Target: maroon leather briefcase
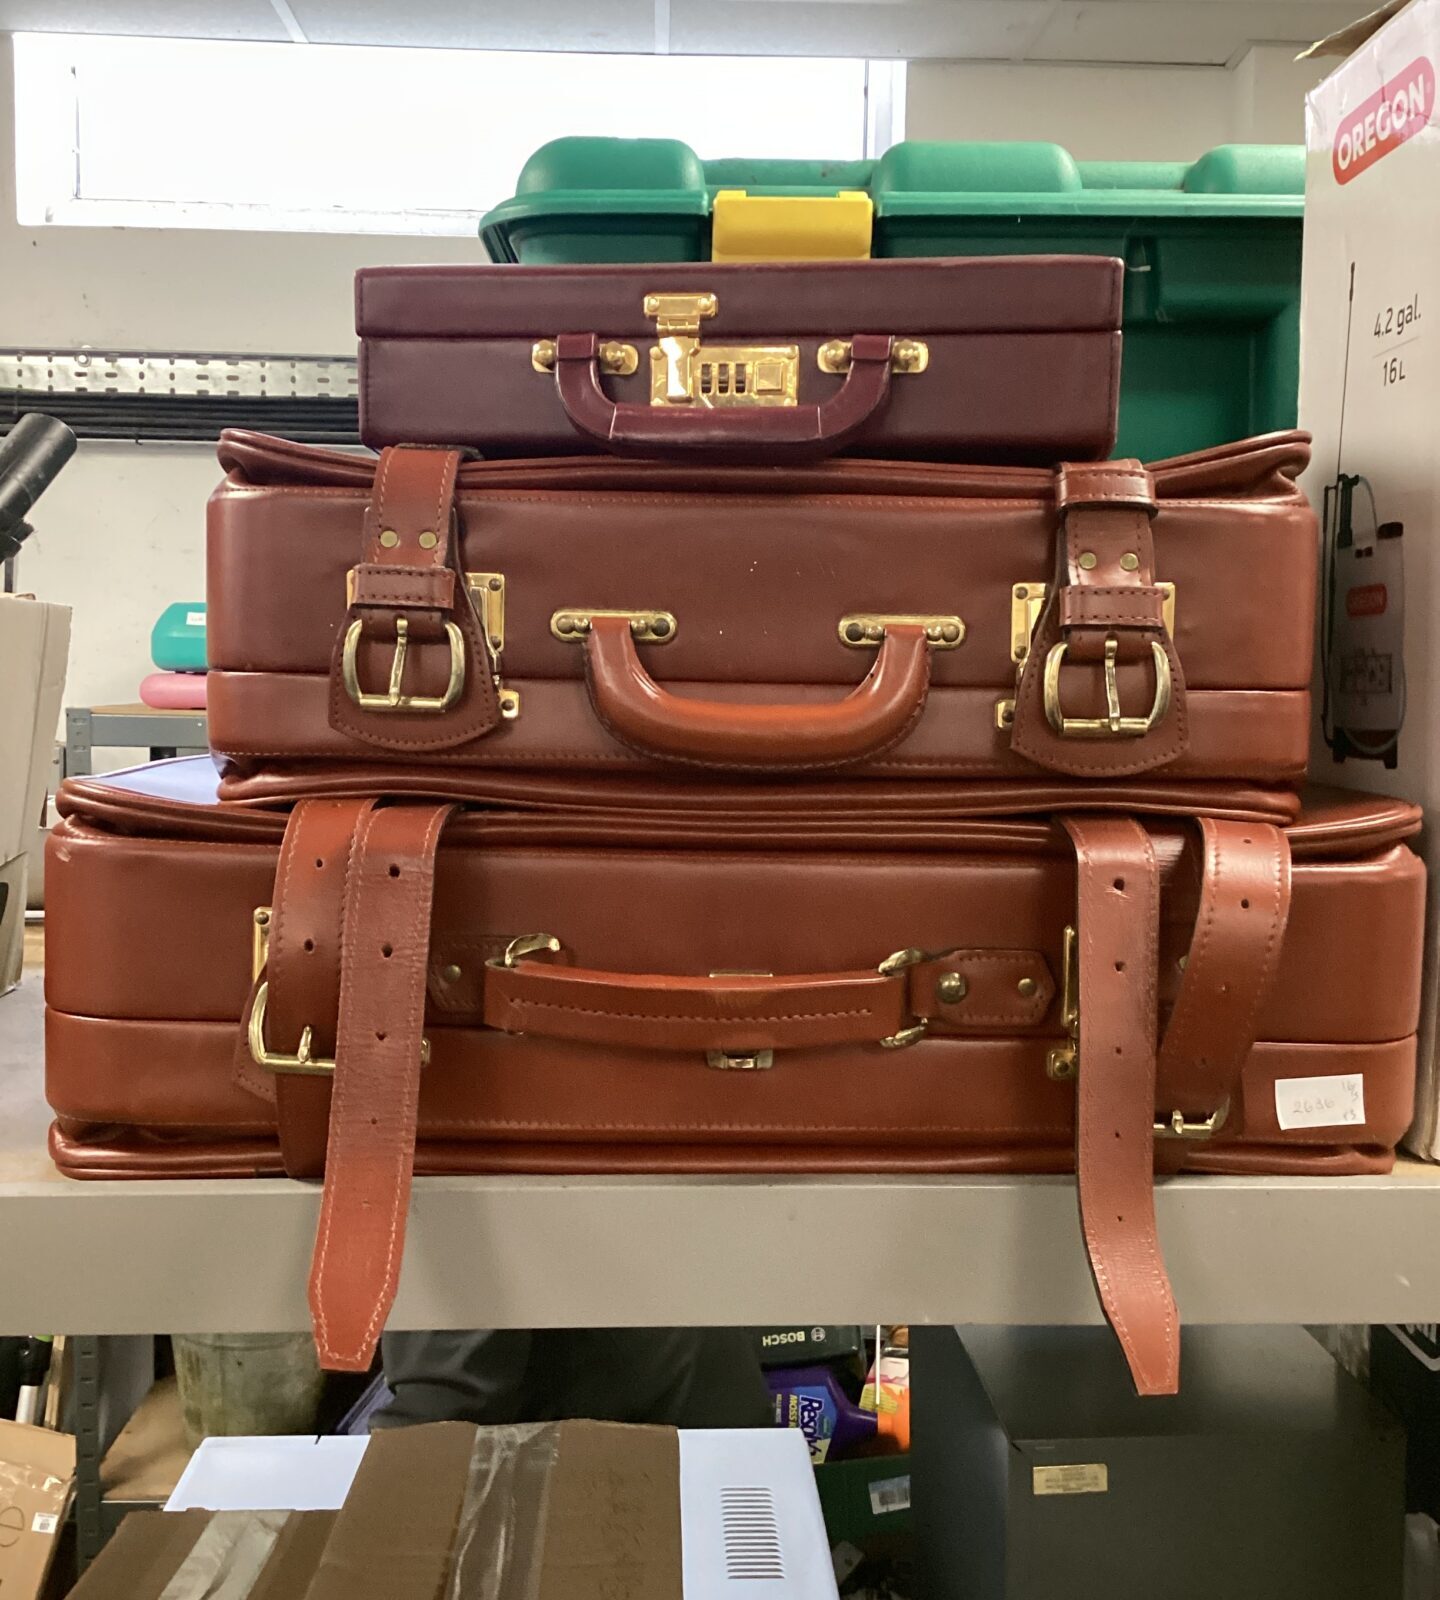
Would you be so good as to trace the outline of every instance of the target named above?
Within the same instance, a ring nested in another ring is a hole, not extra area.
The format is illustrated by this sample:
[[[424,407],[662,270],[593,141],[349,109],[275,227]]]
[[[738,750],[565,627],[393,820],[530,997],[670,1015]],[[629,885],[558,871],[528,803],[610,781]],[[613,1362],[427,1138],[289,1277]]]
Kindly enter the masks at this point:
[[[308,783],[338,764],[366,763],[413,778],[427,767],[446,793],[464,769],[757,773],[808,779],[838,770],[873,779],[1019,779],[1057,773],[1088,781],[1162,778],[1293,784],[1307,764],[1317,537],[1313,515],[1293,479],[1309,458],[1304,434],[1279,434],[1157,464],[1071,464],[1055,470],[840,461],[790,468],[680,467],[597,459],[463,463],[455,450],[396,447],[371,460],[232,432],[219,452],[228,475],[209,505],[209,725],[212,747],[231,759],[231,783],[269,773]]]
[[[471,446],[489,457],[528,457],[601,451],[694,460],[785,461],[846,451],[872,456],[1044,464],[1104,458],[1115,442],[1123,263],[1109,258],[1080,256],[741,265],[443,266],[362,269],[356,277],[363,438],[375,448],[404,442]]]
[[[64,785],[47,867],[47,1070],[57,1163],[79,1177],[325,1172],[313,1298],[327,1363],[364,1366],[395,1288],[412,1161],[420,1172],[1063,1171],[1076,1167],[1084,1231],[1099,1289],[1143,1390],[1175,1387],[1176,1319],[1154,1235],[1152,1172],[1352,1173],[1385,1171],[1411,1115],[1424,891],[1423,867],[1403,842],[1420,826],[1416,808],[1394,800],[1334,793],[1317,797],[1287,831],[1258,819],[1242,794],[1225,819],[985,816],[996,795],[954,784],[945,803],[890,804],[865,790],[655,786],[604,778],[518,790],[497,778],[485,805],[312,798],[287,812],[214,802],[214,769],[194,759]],[[1295,1115],[1318,1077],[1334,1114]]]

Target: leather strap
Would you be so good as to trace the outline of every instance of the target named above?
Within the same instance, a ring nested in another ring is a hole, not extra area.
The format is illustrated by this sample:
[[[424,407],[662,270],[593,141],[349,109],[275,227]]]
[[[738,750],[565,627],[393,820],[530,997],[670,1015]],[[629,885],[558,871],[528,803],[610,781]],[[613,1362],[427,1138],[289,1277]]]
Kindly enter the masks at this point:
[[[926,1019],[934,1032],[950,1034],[1040,1025],[1054,996],[1054,982],[1040,952],[960,949],[906,963],[890,973],[873,970],[823,975],[719,975],[708,977],[617,973],[565,966],[550,958],[521,958],[510,968],[493,959],[482,967],[480,1002],[484,1024],[508,1032],[639,1049],[745,1052],[879,1043]],[[476,996],[440,981],[441,1009],[474,1006]]]
[[[348,610],[332,651],[329,714],[332,727],[368,745],[393,750],[423,752],[449,749],[484,736],[501,721],[492,657],[467,591],[461,566],[455,493],[461,451],[400,445],[383,450],[376,468],[373,496],[365,510],[359,564],[351,571]],[[360,707],[346,688],[343,664],[346,641],[358,624],[356,674],[363,691],[382,694],[388,687],[402,619],[409,634],[401,691],[408,695],[443,697],[452,669],[453,646],[445,624],[459,627],[464,659],[464,684],[455,703],[441,713]]]
[[[1234,1091],[1254,1040],[1259,1012],[1277,971],[1290,906],[1291,880],[1289,843],[1282,830],[1268,825],[1199,818],[1201,860],[1199,906],[1180,987],[1158,1055],[1156,1104],[1162,1115],[1176,1111],[1199,1118],[1221,1111]]]
[[[1159,877],[1152,842],[1132,818],[1062,816],[1078,857],[1079,1060],[1076,1121],[1076,1165],[1083,1234],[1102,1307],[1121,1344],[1140,1395],[1176,1393],[1179,1374],[1179,1326],[1174,1300],[1160,1253],[1155,1219],[1153,1109],[1155,1102]]]
[[[1033,636],[1017,692],[1012,749],[1045,768],[1078,775],[1119,776],[1149,770],[1175,760],[1189,745],[1184,675],[1162,615],[1163,592],[1156,582],[1152,524],[1157,509],[1153,480],[1139,461],[1062,465],[1056,475],[1056,497],[1059,516],[1055,577]],[[1153,645],[1163,649],[1170,674],[1170,707],[1152,729],[1138,736],[1085,738],[1057,733],[1046,716],[1043,688],[1047,660],[1057,645],[1065,646],[1060,669],[1060,703],[1067,717],[1096,717],[1106,710],[1103,663],[1108,642],[1115,641],[1116,674],[1125,716],[1144,716],[1153,704],[1157,684]]]
[[[261,976],[266,985],[265,1043],[273,1052],[294,1055],[305,1027],[311,1030],[311,1052],[316,1058],[335,1059],[342,964],[342,920],[353,843],[362,819],[374,807],[374,801],[317,799],[300,801],[290,814],[279,854],[270,914],[267,960]],[[324,1170],[331,1090],[329,1077],[270,1072],[252,1061],[248,1039],[249,1007],[238,1043],[239,1076],[244,1084],[275,1104],[285,1173],[294,1178],[318,1177]]]
[[[367,1371],[398,1285],[414,1162],[435,860],[439,836],[454,807],[439,804],[368,807],[358,819],[344,904],[338,1034],[323,1194],[310,1283],[310,1301],[321,1364],[328,1370]]]
[[[904,972],[888,977],[876,971],[825,975],[700,977],[626,974],[548,965],[544,960],[522,959],[509,968],[491,962],[485,969],[485,1024],[509,1032],[636,1048],[746,1051],[870,1043],[895,1034],[912,1022]]]

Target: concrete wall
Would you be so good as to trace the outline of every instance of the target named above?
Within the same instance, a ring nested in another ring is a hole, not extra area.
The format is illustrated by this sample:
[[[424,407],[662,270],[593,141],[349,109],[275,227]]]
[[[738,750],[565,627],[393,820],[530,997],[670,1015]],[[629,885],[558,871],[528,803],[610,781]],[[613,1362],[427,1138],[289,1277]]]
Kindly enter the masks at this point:
[[[1041,140],[1061,144],[1080,160],[1191,160],[1220,143],[1303,142],[1304,95],[1334,63],[1296,63],[1294,45],[1253,45],[1235,66],[1148,66],[936,61],[911,63],[907,78],[907,137],[919,139]]]

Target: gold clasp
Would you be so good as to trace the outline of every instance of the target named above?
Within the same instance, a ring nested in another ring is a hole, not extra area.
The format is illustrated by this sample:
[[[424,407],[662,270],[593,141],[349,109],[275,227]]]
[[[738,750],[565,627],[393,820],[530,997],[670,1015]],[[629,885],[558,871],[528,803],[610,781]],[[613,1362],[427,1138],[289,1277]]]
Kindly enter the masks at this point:
[[[615,341],[604,341],[598,347],[598,360],[602,373],[615,376],[631,376],[638,370],[638,352],[635,346]],[[533,344],[531,355],[532,367],[535,371],[546,374],[554,373],[557,357],[556,340],[542,339]]]
[[[920,626],[924,631],[927,643],[936,650],[954,650],[963,642],[966,632],[965,622],[957,615],[867,614],[844,615],[837,626],[841,642],[851,648],[869,648],[883,643],[888,627],[896,625]]]
[[[1063,930],[1062,957],[1061,1020],[1069,1037],[1065,1044],[1053,1047],[1046,1053],[1046,1076],[1059,1082],[1075,1078],[1078,1070],[1079,1002],[1077,931],[1073,925],[1066,925]]]
[[[1055,733],[1064,738],[1093,739],[1139,738],[1151,731],[1167,714],[1171,702],[1172,682],[1169,660],[1163,645],[1157,640],[1150,640],[1156,675],[1154,699],[1148,715],[1137,717],[1122,716],[1117,679],[1118,638],[1111,632],[1106,636],[1103,666],[1107,713],[1101,718],[1077,718],[1064,716],[1060,700],[1060,674],[1068,647],[1065,641],[1057,642],[1047,655],[1043,678],[1043,702],[1047,720]]]
[[[357,665],[359,645],[365,621],[358,617],[346,631],[342,655],[342,677],[347,694],[357,706],[367,711],[414,713],[440,713],[449,709],[460,696],[465,682],[466,666],[464,637],[457,625],[447,620],[443,622],[450,653],[450,675],[446,690],[442,696],[404,695],[402,688],[408,651],[408,619],[403,616],[396,619],[396,641],[388,689],[380,694],[363,691],[359,683]]]
[[[693,406],[703,408],[754,407],[794,407],[798,402],[799,346],[795,344],[773,345],[701,345],[700,323],[718,315],[719,303],[715,293],[646,293],[643,303],[644,315],[656,322],[657,343],[650,351],[650,402],[652,406]]]
[[[893,953],[878,964],[877,971],[883,976],[897,975],[911,967],[931,959],[925,951],[911,947]],[[891,1050],[905,1048],[921,1039],[927,1032],[930,1018],[921,1017],[913,1024],[879,1040],[881,1048]]]
[[[1230,1103],[1228,1097],[1218,1110],[1205,1119],[1187,1119],[1181,1110],[1174,1110],[1168,1119],[1154,1122],[1154,1136],[1196,1140],[1204,1140],[1213,1136],[1223,1125],[1229,1115]]]
[[[563,642],[582,642],[591,630],[592,617],[619,617],[628,620],[631,636],[637,644],[661,644],[670,642],[675,636],[678,626],[675,616],[667,611],[587,608],[570,608],[555,612],[549,622],[552,635]]]
[[[522,957],[540,953],[558,954],[563,948],[561,940],[544,932],[519,936],[510,940],[501,956],[487,964],[507,969],[513,969]]]
[[[930,357],[929,347],[925,341],[909,337],[893,339],[891,349],[891,372],[896,375],[915,375],[927,370]],[[853,342],[845,339],[833,339],[825,342],[817,349],[817,366],[821,371],[830,375],[842,375],[848,373],[853,362]]]

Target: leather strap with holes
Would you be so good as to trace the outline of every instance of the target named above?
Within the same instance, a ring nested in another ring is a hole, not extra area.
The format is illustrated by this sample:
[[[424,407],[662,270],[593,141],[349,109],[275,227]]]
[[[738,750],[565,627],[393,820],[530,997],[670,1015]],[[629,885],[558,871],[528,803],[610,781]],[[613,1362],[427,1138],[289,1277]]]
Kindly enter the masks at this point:
[[[1084,776],[1124,776],[1172,763],[1189,745],[1184,673],[1163,619],[1163,592],[1156,582],[1152,521],[1157,511],[1153,481],[1139,461],[1061,465],[1055,478],[1059,523],[1054,576],[1018,685],[1011,748],[1044,768]],[[1106,710],[1103,663],[1108,639],[1116,642],[1117,676],[1123,713],[1130,717],[1146,715],[1154,702],[1157,672],[1152,645],[1159,644],[1167,659],[1171,686],[1170,708],[1152,729],[1139,736],[1085,738],[1060,734],[1050,725],[1044,705],[1043,682],[1047,660],[1057,644],[1066,646],[1059,683],[1062,710],[1071,717],[1096,717]]]
[[[338,1032],[323,1193],[310,1284],[310,1303],[320,1361],[327,1370],[366,1371],[398,1287],[414,1161],[436,849],[452,805],[406,805],[368,808],[358,821],[345,895]]]
[[[461,559],[455,491],[461,451],[404,445],[383,450],[376,469],[373,496],[364,513],[359,564],[351,571],[349,605],[332,653],[329,716],[332,727],[370,746],[401,752],[447,750],[484,736],[499,724],[500,712],[490,653],[468,593]],[[342,668],[346,637],[358,622],[357,669],[361,689],[378,694],[388,688],[401,618],[409,631],[402,690],[409,695],[443,697],[452,669],[452,643],[445,624],[458,626],[463,648],[465,683],[455,703],[441,713],[362,708],[347,691]]]
[[[294,1055],[306,1026],[311,1030],[311,1054],[322,1059],[335,1059],[342,964],[342,923],[352,847],[364,817],[374,808],[375,801],[313,799],[299,802],[290,814],[279,856],[270,914],[267,962],[260,978],[266,985],[265,1042],[273,1052]],[[287,1175],[298,1178],[318,1177],[324,1170],[331,1096],[330,1077],[271,1072],[253,1062],[248,1041],[248,1025],[256,994],[253,988],[237,1047],[237,1073],[244,1086],[275,1104],[281,1149]]]
[[[1223,1110],[1236,1090],[1242,1068],[1253,1046],[1260,1009],[1275,978],[1289,912],[1291,889],[1290,852],[1285,833],[1273,826],[1198,818],[1201,857],[1199,906],[1181,984],[1158,1055],[1156,1104],[1162,1118],[1176,1111],[1197,1120]]]
[[[1174,1299],[1160,1253],[1155,1215],[1153,1110],[1155,1102],[1159,905],[1159,874],[1151,839],[1134,819],[1091,815],[1061,817],[1076,850],[1078,882],[1079,1036],[1076,1120],[1076,1163],[1082,1231],[1102,1307],[1121,1344],[1139,1394],[1176,1393],[1179,1379],[1179,1326]]]

